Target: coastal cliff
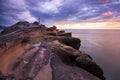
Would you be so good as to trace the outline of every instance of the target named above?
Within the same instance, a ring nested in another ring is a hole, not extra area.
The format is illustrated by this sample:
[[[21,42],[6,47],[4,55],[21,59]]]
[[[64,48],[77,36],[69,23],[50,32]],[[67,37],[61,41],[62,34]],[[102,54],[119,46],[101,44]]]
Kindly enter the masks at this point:
[[[55,26],[48,28],[44,25],[39,25],[36,21],[35,23],[23,22],[19,22],[12,26],[10,26],[7,30],[7,28],[3,31],[1,32],[0,37],[0,80],[105,80],[102,69],[94,62],[90,55],[87,54],[79,50],[81,44],[81,40],[77,38],[72,37],[72,33],[67,33],[63,31],[58,30],[56,26]]]

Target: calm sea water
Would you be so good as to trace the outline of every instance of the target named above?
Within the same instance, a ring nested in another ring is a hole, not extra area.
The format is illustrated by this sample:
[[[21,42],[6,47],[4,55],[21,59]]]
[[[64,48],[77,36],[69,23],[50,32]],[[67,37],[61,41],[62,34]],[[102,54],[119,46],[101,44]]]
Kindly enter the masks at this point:
[[[75,30],[65,30],[68,32],[72,32],[73,37],[77,37],[81,39],[82,43],[80,50],[81,50],[91,55],[96,63],[103,69],[105,77],[108,79],[106,80],[120,80],[120,30],[82,30],[76,29],[78,30],[73,29]]]

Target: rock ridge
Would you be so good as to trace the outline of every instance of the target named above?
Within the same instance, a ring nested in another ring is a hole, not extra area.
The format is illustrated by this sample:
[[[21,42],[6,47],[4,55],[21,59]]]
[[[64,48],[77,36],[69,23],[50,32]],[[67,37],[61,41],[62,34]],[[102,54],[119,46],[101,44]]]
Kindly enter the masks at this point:
[[[79,49],[81,45],[81,40],[77,38],[72,37],[72,33],[67,33],[63,31],[58,30],[56,26],[55,26],[48,28],[44,25],[39,25],[38,22],[34,22],[33,24],[28,22],[19,22],[14,25],[3,31],[1,36],[0,37],[0,42],[1,40],[0,47],[0,80],[105,80],[102,69],[95,63],[91,56],[79,50]],[[26,28],[23,30],[24,27],[28,27]],[[13,28],[15,29],[11,30],[9,30]],[[42,26],[42,28],[39,27]],[[23,27],[22,28],[22,29],[19,28]]]

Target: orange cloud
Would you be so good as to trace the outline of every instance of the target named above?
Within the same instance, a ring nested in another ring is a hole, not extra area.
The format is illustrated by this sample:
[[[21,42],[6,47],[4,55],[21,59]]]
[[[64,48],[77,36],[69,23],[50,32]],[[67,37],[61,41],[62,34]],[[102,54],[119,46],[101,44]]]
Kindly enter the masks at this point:
[[[117,18],[116,20],[116,18],[117,17],[114,17],[107,19],[95,20],[91,21],[93,20],[89,21],[84,21],[69,23],[61,23],[63,24],[59,23],[55,24],[59,29],[120,29],[120,25],[119,27],[120,23]]]
[[[105,12],[100,15],[104,16],[108,16],[113,14],[113,12],[109,11],[107,12]]]

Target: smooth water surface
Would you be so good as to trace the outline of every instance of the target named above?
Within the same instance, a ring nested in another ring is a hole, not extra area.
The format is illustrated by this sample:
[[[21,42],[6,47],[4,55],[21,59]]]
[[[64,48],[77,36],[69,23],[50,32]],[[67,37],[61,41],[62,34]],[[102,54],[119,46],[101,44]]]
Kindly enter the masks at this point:
[[[76,29],[78,30],[73,29],[71,30],[65,30],[68,32],[72,32],[73,37],[77,37],[81,39],[82,43],[80,49],[81,50],[88,54],[90,54],[96,63],[103,69],[105,77],[108,79],[106,80],[120,80],[120,30],[82,30]]]

